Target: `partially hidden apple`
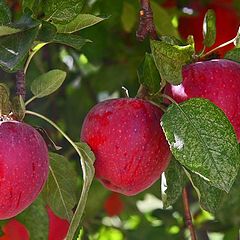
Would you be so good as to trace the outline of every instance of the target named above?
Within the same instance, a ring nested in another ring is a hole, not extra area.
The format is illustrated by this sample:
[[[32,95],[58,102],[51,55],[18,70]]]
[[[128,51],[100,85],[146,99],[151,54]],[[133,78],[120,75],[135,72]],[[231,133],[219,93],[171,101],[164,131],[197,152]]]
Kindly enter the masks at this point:
[[[63,219],[62,219],[56,215],[54,213],[49,206],[48,208],[47,206],[47,210],[49,219],[49,231],[48,240],[64,240],[67,234],[68,229],[70,224],[69,223],[67,220]]]
[[[113,192],[106,198],[106,199],[104,203],[104,209],[107,215],[111,217],[114,216],[120,215],[124,209],[124,204],[121,198],[119,193]]]
[[[96,177],[107,189],[127,195],[134,195],[144,190],[149,187],[160,178],[160,176],[167,166],[170,158],[170,150],[162,129],[160,125],[160,120],[163,112],[156,106],[147,101],[138,99],[126,98],[122,98],[104,101],[93,107],[87,115],[82,126],[81,139],[90,145],[96,157],[95,165],[96,173]]]
[[[194,11],[194,15],[187,15],[179,17],[179,32],[182,38],[187,39],[188,35],[193,35],[194,37],[196,49],[197,51],[201,51],[203,48],[203,39],[202,28],[205,14],[208,9],[213,9],[216,14],[216,27],[217,31],[216,36],[216,40],[215,44],[211,47],[206,49],[208,51],[230,40],[236,36],[239,27],[240,21],[240,15],[238,14],[231,1],[221,0],[216,0],[205,6],[201,5],[200,1],[193,1],[192,4],[186,7],[185,11],[191,12],[190,8]],[[216,53],[223,57],[225,53],[234,47],[234,44],[230,44],[225,47],[219,49]]]
[[[47,147],[41,135],[32,127],[24,123],[12,120],[4,120],[0,118],[3,121],[0,121],[0,219],[6,219],[15,216],[21,212],[31,204],[36,199],[43,187],[48,175],[48,168],[49,164]]]
[[[30,239],[28,231],[24,225],[15,219],[12,219],[2,227],[2,232],[3,230],[4,235],[0,237],[0,240],[28,240]]]
[[[174,99],[175,101],[180,102],[193,98],[197,97],[209,99],[211,101],[224,111],[229,120],[233,126],[235,130],[239,143],[240,141],[240,96],[239,92],[240,88],[240,64],[229,60],[219,59],[214,60],[199,62],[184,66],[182,72],[183,78],[183,82],[179,85],[176,86],[172,85],[167,85],[165,93]]]

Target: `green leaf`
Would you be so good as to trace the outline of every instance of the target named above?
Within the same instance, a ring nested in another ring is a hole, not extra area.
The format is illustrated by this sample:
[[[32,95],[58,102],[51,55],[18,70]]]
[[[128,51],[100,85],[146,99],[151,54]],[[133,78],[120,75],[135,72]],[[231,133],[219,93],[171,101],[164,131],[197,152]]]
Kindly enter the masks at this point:
[[[166,136],[171,148],[172,153],[177,160],[188,169],[196,173],[207,181],[213,186],[229,193],[229,191],[237,175],[239,167],[239,151],[237,139],[233,127],[222,110],[208,100],[198,98],[194,98],[179,104],[172,104],[165,113],[162,118],[162,125]]]
[[[239,173],[229,193],[225,195],[224,199],[222,200],[221,205],[216,213],[216,218],[222,222],[223,224],[227,225],[231,224],[239,227],[240,223],[240,203],[239,205],[240,199],[240,193],[239,189],[240,181],[240,175]]]
[[[78,203],[77,207],[70,225],[69,230],[67,235],[67,239],[73,239],[74,235],[75,235],[80,223],[86,204],[89,190],[92,183],[93,177],[94,179],[95,170],[93,165],[95,160],[95,157],[89,146],[85,143],[81,142],[77,143],[75,143],[75,145],[78,149],[78,153],[81,158],[81,163],[83,171],[83,179],[84,181],[80,199]]]
[[[239,228],[237,227],[233,227],[235,228],[232,228],[226,232],[225,232],[223,240],[229,240],[238,239],[239,237]]]
[[[15,117],[18,121],[22,121],[25,115],[25,112],[26,110],[24,101],[21,95],[19,96],[14,97],[13,101],[12,102],[12,111]]]
[[[42,42],[49,42],[53,41],[56,35],[57,31],[56,27],[52,24],[48,22],[44,21],[42,21],[42,25],[40,29],[38,34],[37,39]]]
[[[43,138],[49,149],[53,149],[53,150],[57,151],[62,149],[62,147],[56,145],[55,143],[44,129],[40,127],[35,127],[36,130],[40,133]]]
[[[123,5],[123,9],[121,17],[121,21],[123,26],[123,29],[127,32],[131,32],[133,28],[137,21],[137,17],[138,17],[136,13],[137,13],[136,10],[133,5],[125,1],[124,1]]]
[[[76,49],[79,50],[88,42],[92,42],[90,40],[86,39],[83,38],[77,35],[71,34],[63,34],[61,33],[56,35],[53,41],[57,43],[59,43],[67,45]]]
[[[6,5],[6,1],[2,0],[0,2],[0,25],[3,25],[8,23],[11,22],[11,12],[7,4]]]
[[[226,59],[227,59],[240,63],[240,48],[236,48],[232,50],[229,51],[229,53],[228,51],[224,57]]]
[[[165,35],[179,37],[179,35],[176,27],[173,26],[172,21],[172,16],[170,16],[167,10],[161,7],[159,3],[151,1],[151,5],[153,12],[153,17],[157,32],[161,35]]]
[[[22,213],[17,216],[16,218],[22,223],[26,226],[30,234],[30,239],[33,240],[48,239],[48,224],[49,226],[48,219],[48,215],[45,207],[45,203],[41,195],[40,195],[35,202]]]
[[[71,220],[73,213],[73,209],[77,203],[77,195],[78,189],[77,182],[78,180],[76,171],[74,167],[65,157],[55,153],[49,153],[50,163],[50,171],[49,176],[44,188],[43,192],[43,196],[49,206],[54,212],[56,214],[61,217],[66,219]]]
[[[4,84],[0,83],[0,116],[3,115],[8,115],[10,113],[11,109],[11,105],[9,100],[10,94],[9,88]]]
[[[22,0],[22,1],[21,5],[23,10],[26,11],[26,9],[30,9],[34,14],[37,19],[38,17],[39,16],[37,15],[42,14],[42,8],[43,4],[41,0]]]
[[[89,166],[93,166],[93,165],[95,161],[95,156],[91,149],[88,145],[89,144],[87,144],[83,142],[77,142],[75,143],[76,145],[79,149],[87,165],[88,164]]]
[[[82,29],[89,27],[98,23],[106,19],[106,18],[99,17],[89,14],[80,14],[70,22],[66,24],[63,25],[59,24],[56,25],[58,33],[71,33],[76,32]]]
[[[211,213],[215,214],[221,203],[221,202],[226,194],[227,193],[223,191],[210,185],[209,184],[209,183],[202,178],[196,174],[192,173],[191,174],[189,173],[190,178],[193,186],[197,193],[200,203],[201,207]]]
[[[151,44],[151,48],[155,63],[157,67],[161,77],[164,81],[168,82],[174,85],[179,85],[182,81],[182,67],[187,64],[190,63],[194,54],[194,50],[193,45],[180,46],[176,45],[172,45],[168,43],[161,41],[153,41],[152,39]]]
[[[62,1],[56,0],[43,0],[43,10],[48,21],[50,20],[54,22],[54,23],[65,24],[71,21],[78,15],[79,15],[86,1],[87,0],[60,0]]]
[[[166,208],[175,203],[181,195],[183,189],[187,182],[187,178],[184,170],[180,163],[173,158],[172,158],[168,167],[165,173],[166,182],[167,186],[163,186],[162,187],[162,199],[164,207],[165,208]],[[166,187],[166,191],[164,188]]]
[[[66,72],[65,72],[61,70],[55,69],[41,75],[35,79],[33,81],[31,85],[31,90],[35,98],[41,98],[49,95],[56,91],[62,84],[64,81],[66,77]]]
[[[15,23],[11,30],[8,29],[8,34],[9,34],[9,31],[17,31],[12,29],[21,29],[21,31],[8,35],[0,37],[0,65],[4,70],[9,71],[16,71],[20,68],[22,63],[30,49],[35,39],[39,29],[39,21],[34,20],[29,17],[28,15],[24,15],[19,21]]]
[[[210,47],[215,43],[216,37],[216,16],[214,11],[210,9],[209,9],[206,14],[204,18],[203,29],[204,45],[208,47]]]
[[[0,37],[13,34],[21,31],[21,29],[14,28],[9,26],[5,26],[3,25],[1,26],[0,27]]]
[[[154,60],[151,54],[147,53],[146,53],[143,61],[139,67],[138,70],[138,77],[140,84],[144,85],[149,91],[151,95],[151,93],[155,93],[159,91],[160,89],[161,84],[161,80],[159,74],[159,73],[154,62]]]

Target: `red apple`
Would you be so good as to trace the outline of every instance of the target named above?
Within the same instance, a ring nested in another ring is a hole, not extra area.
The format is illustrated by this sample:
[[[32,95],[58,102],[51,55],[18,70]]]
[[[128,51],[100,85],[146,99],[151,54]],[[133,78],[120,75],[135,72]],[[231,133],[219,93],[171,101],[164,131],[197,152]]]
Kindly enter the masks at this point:
[[[233,38],[237,35],[238,28],[239,26],[240,20],[239,16],[231,3],[221,0],[223,1],[214,1],[210,4],[206,6],[202,6],[199,2],[193,2],[195,3],[188,7],[191,8],[195,11],[195,15],[183,16],[179,18],[179,31],[182,38],[186,39],[188,35],[193,35],[195,40],[196,48],[197,51],[201,51],[203,47],[203,39],[202,28],[204,16],[208,9],[213,9],[216,14],[216,25],[217,31],[216,40],[215,44],[211,47],[206,49],[207,51],[216,47],[223,43],[228,41]],[[220,56],[224,56],[225,53],[235,46],[231,44],[227,46],[218,50],[217,52]]]
[[[100,103],[93,107],[86,117],[83,124],[81,134],[81,139],[90,145],[96,157],[95,166],[96,172],[96,176],[105,187],[113,191],[129,195],[134,195],[144,190],[150,186],[161,177],[160,176],[167,166],[170,158],[170,152],[168,144],[166,140],[160,124],[160,119],[162,115],[162,111],[156,106],[144,100],[127,98],[120,99],[108,100]]]
[[[124,204],[120,197],[120,194],[115,192],[112,192],[107,198],[104,203],[104,209],[107,215],[111,217],[112,216],[120,215],[124,208]]]
[[[60,218],[61,217],[56,216],[52,210],[48,207],[47,208],[49,219],[49,233],[48,240],[64,240],[65,236],[66,237],[69,226],[70,225],[68,221]]]
[[[48,152],[46,144],[40,134],[32,127],[24,123],[11,120],[7,121],[0,121],[0,219],[6,219],[17,215],[30,205],[37,197],[41,190],[48,176]]]
[[[172,97],[175,101],[180,102],[184,101],[191,98],[197,97],[209,99],[211,101],[224,111],[229,120],[232,124],[235,130],[239,142],[240,140],[240,71],[240,64],[229,60],[220,59],[218,60],[214,60],[202,62],[199,62],[184,66],[182,71],[183,77],[183,81],[180,85],[174,86],[169,84],[166,88],[166,94]]]
[[[28,240],[30,239],[28,231],[24,225],[17,221],[18,220],[12,219],[14,220],[11,220],[6,224],[2,227],[2,232],[3,230],[4,235],[0,237],[0,240]]]

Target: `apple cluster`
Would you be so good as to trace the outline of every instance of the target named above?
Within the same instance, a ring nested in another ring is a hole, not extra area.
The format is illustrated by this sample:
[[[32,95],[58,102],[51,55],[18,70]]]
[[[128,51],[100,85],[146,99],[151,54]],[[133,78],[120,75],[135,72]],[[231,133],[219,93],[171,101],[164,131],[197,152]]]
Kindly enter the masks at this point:
[[[96,177],[107,189],[127,195],[134,195],[144,190],[149,187],[158,180],[168,165],[171,157],[170,149],[160,124],[163,113],[159,107],[148,101],[135,98],[120,98],[101,102],[92,108],[85,118],[82,128],[81,135],[81,139],[89,144],[96,156],[95,166],[96,172]],[[222,109],[235,129],[238,140],[240,142],[240,97],[239,93],[240,85],[240,64],[229,60],[221,59],[193,63],[183,67],[182,72],[183,80],[181,84],[176,86],[168,84],[164,93],[171,97],[178,103],[193,98],[198,97],[208,99]]]

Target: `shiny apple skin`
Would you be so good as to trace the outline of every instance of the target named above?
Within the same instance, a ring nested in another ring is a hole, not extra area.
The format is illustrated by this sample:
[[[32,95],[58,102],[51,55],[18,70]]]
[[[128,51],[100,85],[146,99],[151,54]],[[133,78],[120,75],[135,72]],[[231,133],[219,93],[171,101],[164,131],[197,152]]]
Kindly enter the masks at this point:
[[[81,139],[90,145],[96,157],[95,165],[96,173],[96,177],[107,189],[127,195],[134,195],[144,190],[149,187],[160,178],[160,176],[167,166],[170,158],[170,152],[169,147],[160,124],[160,120],[163,113],[158,107],[144,100],[128,98],[122,98],[104,101],[93,107],[87,115],[82,126]]]

